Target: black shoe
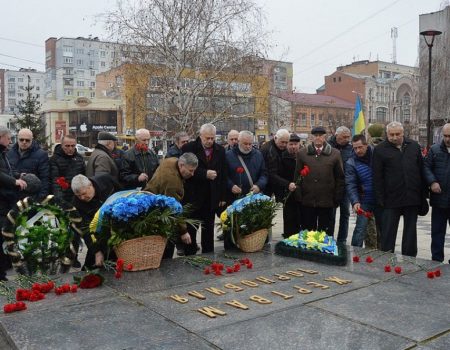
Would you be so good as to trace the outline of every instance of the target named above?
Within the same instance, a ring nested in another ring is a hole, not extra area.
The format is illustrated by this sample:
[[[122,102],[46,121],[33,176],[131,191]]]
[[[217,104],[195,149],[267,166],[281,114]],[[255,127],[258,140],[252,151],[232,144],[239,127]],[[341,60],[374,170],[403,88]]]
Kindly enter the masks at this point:
[[[217,238],[219,241],[223,241],[224,239],[224,233],[221,233],[221,234],[217,236]]]
[[[177,251],[177,255],[180,256],[185,256],[185,253],[183,249],[178,249]]]
[[[81,268],[81,263],[77,260],[75,260],[72,265],[72,267],[77,268]]]

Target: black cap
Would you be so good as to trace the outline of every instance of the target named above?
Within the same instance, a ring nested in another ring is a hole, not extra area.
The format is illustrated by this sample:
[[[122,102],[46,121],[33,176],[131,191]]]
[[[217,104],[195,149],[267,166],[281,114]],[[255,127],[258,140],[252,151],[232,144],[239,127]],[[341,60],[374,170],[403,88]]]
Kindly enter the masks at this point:
[[[314,127],[311,131],[312,136],[313,135],[320,134],[325,134],[327,133],[324,127],[320,126],[316,126],[318,127]]]
[[[99,142],[101,140],[106,140],[117,141],[117,138],[113,135],[107,132],[99,132],[97,140],[98,138]]]
[[[297,134],[293,133],[291,134],[290,135],[289,142],[300,142],[300,138]]]

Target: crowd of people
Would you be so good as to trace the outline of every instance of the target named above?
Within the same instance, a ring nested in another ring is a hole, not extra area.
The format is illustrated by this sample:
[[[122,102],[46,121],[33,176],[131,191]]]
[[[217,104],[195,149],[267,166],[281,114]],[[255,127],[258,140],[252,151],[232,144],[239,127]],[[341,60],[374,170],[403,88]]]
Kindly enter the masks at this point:
[[[198,245],[196,228],[188,226],[180,233],[176,242],[168,244],[164,257],[172,258],[176,244],[179,255],[214,252],[214,218],[235,200],[249,193],[265,193],[283,204],[283,236],[287,237],[302,230],[322,230],[334,237],[336,211],[341,212],[336,239],[341,245],[347,243],[351,207],[358,215],[351,242],[352,246],[364,246],[394,252],[400,216],[404,219],[401,254],[417,256],[417,216],[426,214],[428,207],[427,196],[432,207],[431,230],[431,252],[433,260],[443,262],[446,227],[450,219],[450,123],[443,127],[443,141],[432,146],[424,159],[418,143],[405,137],[402,124],[392,121],[386,128],[386,139],[374,147],[363,135],[351,136],[351,132],[345,125],[338,128],[330,138],[323,126],[316,126],[311,131],[311,142],[304,146],[297,134],[281,129],[258,149],[254,147],[254,134],[247,130],[230,130],[224,147],[216,142],[216,127],[212,124],[205,124],[200,127],[198,138],[193,139],[185,132],[176,133],[165,159],[160,161],[150,146],[150,131],[145,129],[136,130],[135,145],[126,151],[117,149],[117,138],[108,132],[99,132],[97,145],[87,161],[76,151],[76,138],[70,135],[63,136],[50,158],[39,146],[29,129],[19,130],[16,144],[9,148],[11,131],[0,126],[0,223],[2,227],[8,212],[18,200],[31,195],[40,201],[50,194],[64,201],[73,203],[83,218],[82,235],[74,238],[76,249],[83,239],[88,248],[84,267],[89,268],[103,263],[106,246],[96,243],[88,231],[88,226],[96,212],[112,193],[125,189],[140,189],[154,193],[168,195],[191,207],[190,218],[201,220],[201,240]],[[37,191],[29,194],[24,174],[33,174],[41,181]],[[0,254],[0,281],[5,279],[9,261],[1,249]],[[222,234],[218,238],[223,239],[225,250],[233,247],[230,238]],[[70,186],[61,186],[61,178]],[[81,267],[77,259],[73,266]]]

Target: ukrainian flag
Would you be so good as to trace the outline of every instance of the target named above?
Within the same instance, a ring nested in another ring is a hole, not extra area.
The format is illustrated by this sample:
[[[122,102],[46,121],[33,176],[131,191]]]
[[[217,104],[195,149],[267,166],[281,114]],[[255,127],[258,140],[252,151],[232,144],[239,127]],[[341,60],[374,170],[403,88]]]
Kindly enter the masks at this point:
[[[357,95],[355,109],[353,127],[353,135],[357,135],[362,133],[365,129],[365,121],[362,108],[361,101],[359,95]]]

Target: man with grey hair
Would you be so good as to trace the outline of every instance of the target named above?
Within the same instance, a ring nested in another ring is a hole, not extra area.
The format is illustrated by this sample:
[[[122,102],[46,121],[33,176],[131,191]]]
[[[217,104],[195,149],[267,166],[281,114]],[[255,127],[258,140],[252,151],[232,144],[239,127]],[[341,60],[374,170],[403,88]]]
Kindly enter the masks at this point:
[[[120,189],[119,185],[110,174],[101,174],[89,178],[81,174],[73,177],[71,184],[71,188],[74,194],[73,204],[80,214],[82,218],[82,223],[78,226],[82,231],[84,240],[88,249],[83,269],[90,269],[96,266],[102,266],[107,249],[107,243],[104,237],[98,237],[96,244],[92,238],[89,229],[89,225],[97,211],[109,196]]]
[[[424,194],[425,184],[423,177],[423,160],[419,144],[415,141],[405,138],[402,124],[398,122],[391,122],[386,129],[387,139],[375,147],[373,158],[373,178],[375,197],[378,206],[383,209],[381,225],[381,250],[394,252],[400,216],[403,216],[404,224],[401,248],[402,255],[417,256],[417,218]]]
[[[336,129],[335,135],[330,138],[328,142],[331,146],[339,151],[342,159],[344,170],[345,173],[346,162],[352,155],[353,149],[351,143],[350,144],[351,133],[350,129],[345,126],[341,126]],[[347,239],[348,234],[350,211],[350,201],[345,189],[341,202],[339,204],[340,217],[338,233],[337,237],[337,241],[345,244]],[[335,224],[336,212],[338,210],[334,209],[332,225],[334,228]]]
[[[239,144],[238,143],[239,131],[233,129],[229,131],[227,137],[227,145],[225,146],[225,150],[227,151],[233,149],[235,145]]]
[[[120,170],[120,178],[122,183],[125,187],[130,189],[139,187],[143,188],[152,177],[159,164],[158,156],[149,148],[150,132],[146,129],[138,129],[135,135],[136,142],[133,148],[129,149],[124,155],[121,169]]]
[[[112,156],[112,152],[114,149],[117,138],[113,135],[107,132],[100,132],[98,135],[98,142],[93,152],[89,158],[88,162],[86,166],[86,176],[89,177],[95,176],[101,174],[110,174],[117,183],[119,180],[119,170]]]
[[[215,213],[217,209],[225,204],[226,194],[226,180],[227,176],[225,154],[224,148],[215,142],[216,134],[216,127],[212,124],[208,123],[202,125],[197,139],[184,145],[182,149],[183,153],[194,153],[198,159],[198,166],[192,177],[186,180],[185,187],[185,192],[183,202],[192,204],[193,208],[192,218],[202,220],[201,240],[202,253],[214,252],[214,225]],[[189,227],[188,230],[191,236],[191,244],[185,244],[184,251],[186,255],[192,255],[196,253],[197,249],[196,232],[195,228]]]
[[[270,196],[275,193],[276,202],[282,202],[289,188],[289,181],[288,181],[282,177],[282,153],[286,150],[291,135],[287,129],[279,129],[276,133],[273,139],[263,145],[260,149],[264,159],[268,173],[268,183],[264,193]]]
[[[13,172],[13,170],[9,162],[6,152],[11,140],[11,134],[10,130],[0,125],[0,230],[6,222],[6,217],[8,213],[13,207],[17,199],[17,191],[26,189],[27,185],[23,179],[16,179],[19,174]],[[6,272],[10,264],[7,255],[5,255],[3,249],[0,248],[0,281],[7,281]],[[0,234],[0,247],[2,247],[3,241],[3,236]]]
[[[174,157],[179,158],[182,153],[181,149],[183,145],[189,142],[189,135],[185,132],[179,132],[174,135],[173,140],[174,143],[169,148],[166,155],[166,158]]]
[[[160,194],[173,197],[181,202],[183,199],[185,191],[184,190],[185,181],[193,176],[198,165],[198,158],[192,153],[184,153],[179,158],[173,157],[164,159],[152,178],[146,185],[145,190],[156,194]],[[183,243],[189,246],[192,242],[186,226],[180,227],[181,231],[176,243]],[[174,245],[172,241],[168,241],[163,258],[172,258],[174,251]]]

